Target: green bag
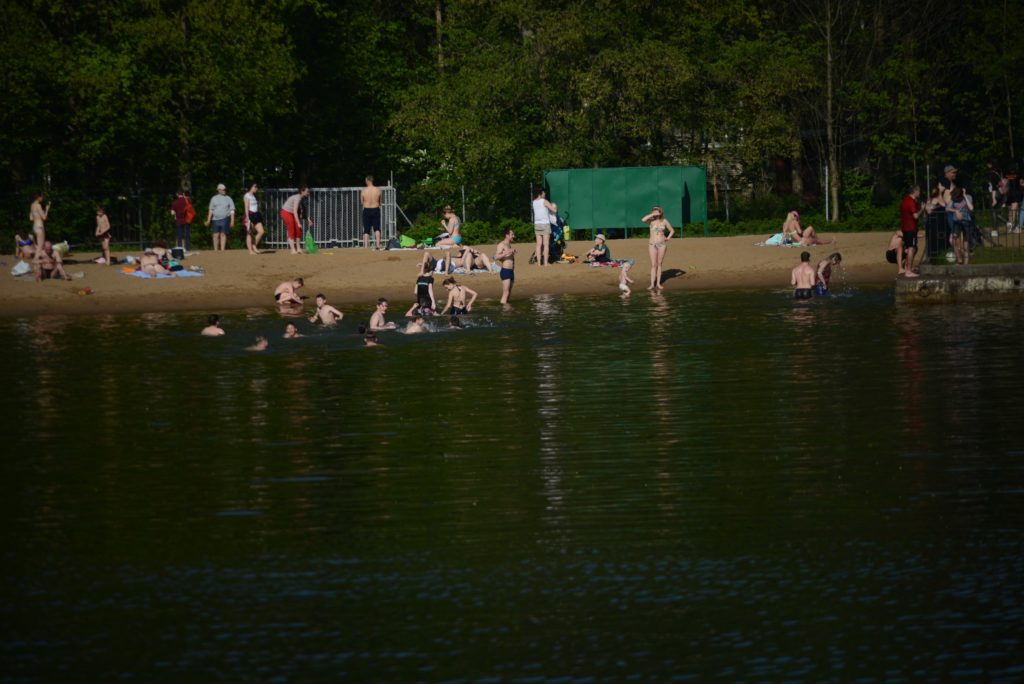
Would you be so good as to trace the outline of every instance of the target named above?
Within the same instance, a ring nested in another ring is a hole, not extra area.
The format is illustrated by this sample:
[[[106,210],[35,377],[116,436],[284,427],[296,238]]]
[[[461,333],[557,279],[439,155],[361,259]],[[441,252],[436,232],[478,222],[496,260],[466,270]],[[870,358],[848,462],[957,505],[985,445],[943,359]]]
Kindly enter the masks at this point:
[[[318,248],[313,237],[311,232],[306,232],[305,237],[305,249],[306,253],[311,254],[315,254],[318,252]]]
[[[416,243],[414,239],[405,235],[401,235],[399,239],[400,248],[401,247],[405,248],[410,247],[414,247]]]

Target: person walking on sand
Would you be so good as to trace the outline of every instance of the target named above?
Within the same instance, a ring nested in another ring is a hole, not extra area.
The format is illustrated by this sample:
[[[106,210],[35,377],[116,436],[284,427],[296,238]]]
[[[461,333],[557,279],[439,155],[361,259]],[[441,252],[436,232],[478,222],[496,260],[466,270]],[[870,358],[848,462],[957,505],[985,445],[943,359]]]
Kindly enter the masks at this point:
[[[243,225],[246,231],[246,243],[249,253],[253,255],[259,255],[259,244],[265,232],[263,218],[259,208],[258,200],[256,194],[259,186],[255,183],[251,183],[243,199],[244,212],[243,219]]]
[[[229,232],[233,227],[235,219],[235,205],[232,198],[226,194],[226,186],[222,183],[217,185],[217,194],[212,197],[209,203],[205,225],[211,226],[212,240],[214,251],[225,251]]]
[[[101,260],[97,262],[110,265],[111,261],[110,249],[111,231],[111,227],[109,219],[105,212],[105,208],[101,206],[96,208],[96,223],[95,236],[99,239],[102,253]]]
[[[792,269],[791,276],[791,284],[794,288],[794,299],[803,300],[811,299],[813,295],[816,275],[814,269],[810,266],[809,262],[811,254],[805,250],[800,256],[801,261],[799,265]]]
[[[542,188],[537,191],[532,204],[533,218],[536,241],[535,259],[538,265],[544,266],[548,264],[550,245],[552,214],[557,215],[557,206],[546,199],[546,191]]]
[[[170,211],[175,223],[176,246],[183,248],[187,252],[191,252],[191,224],[195,217],[195,211],[185,191],[180,190],[172,202]]]
[[[647,223],[650,229],[649,248],[649,254],[651,266],[651,276],[649,290],[662,289],[662,268],[669,240],[674,236],[674,229],[664,215],[663,209],[659,206],[655,206],[650,213],[641,219],[643,223]]]
[[[388,308],[388,300],[384,298],[379,298],[375,311],[371,316],[369,323],[368,330],[371,332],[386,330],[392,330],[396,328],[396,323],[385,321],[385,315]]]
[[[35,244],[40,247],[45,243],[46,239],[45,223],[48,219],[48,214],[51,206],[48,202],[44,210],[42,203],[44,196],[43,192],[39,192],[34,195],[30,208],[29,218],[33,225],[33,229],[35,236]]]
[[[309,186],[301,185],[298,192],[288,197],[283,204],[279,213],[286,228],[288,245],[291,254],[301,254],[302,230],[302,220],[300,216],[300,204],[309,194]],[[312,227],[312,221],[307,219],[308,225]]]
[[[369,237],[372,230],[374,236],[374,250],[380,250],[381,228],[381,206],[382,192],[380,188],[374,184],[374,179],[371,174],[365,177],[365,187],[361,190],[360,197],[362,209],[363,235],[363,247],[369,249]]]
[[[512,246],[515,237],[513,228],[505,228],[504,239],[498,243],[494,259],[499,267],[499,275],[502,287],[501,305],[508,304],[515,279],[515,258],[516,250]]]

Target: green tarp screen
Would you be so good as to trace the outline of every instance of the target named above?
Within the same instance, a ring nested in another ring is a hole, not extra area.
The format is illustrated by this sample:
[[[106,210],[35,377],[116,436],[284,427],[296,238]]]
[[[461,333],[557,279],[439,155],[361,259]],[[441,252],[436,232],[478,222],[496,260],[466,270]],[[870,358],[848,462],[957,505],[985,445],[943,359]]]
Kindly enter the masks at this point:
[[[644,226],[640,219],[648,213],[654,205],[662,205],[667,219],[677,228],[688,223],[707,223],[706,172],[702,167],[685,166],[663,166],[659,167],[641,167],[547,170],[544,175],[544,183],[550,200],[558,205],[559,213],[573,229],[591,229],[639,228]]]

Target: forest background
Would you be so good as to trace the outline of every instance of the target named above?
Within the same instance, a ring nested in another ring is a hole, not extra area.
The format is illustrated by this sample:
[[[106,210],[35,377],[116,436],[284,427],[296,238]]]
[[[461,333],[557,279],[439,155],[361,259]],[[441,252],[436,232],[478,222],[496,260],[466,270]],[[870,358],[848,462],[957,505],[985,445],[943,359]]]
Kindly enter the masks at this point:
[[[79,242],[92,235],[94,206],[104,204],[115,222],[139,222],[146,236],[172,235],[167,206],[179,186],[192,191],[201,214],[219,181],[240,202],[243,179],[268,187],[361,185],[365,174],[396,183],[402,208],[419,226],[435,226],[444,203],[463,209],[481,239],[505,222],[529,220],[529,186],[540,183],[544,169],[682,164],[706,166],[712,234],[773,233],[791,208],[820,223],[828,196],[830,230],[890,229],[898,221],[895,204],[909,183],[933,180],[944,164],[954,163],[976,195],[983,194],[985,160],[993,159],[1006,172],[1021,156],[1024,2],[1006,0],[893,2],[886,0],[559,1],[519,0],[264,0],[0,0],[8,31],[0,46],[0,215],[3,238],[27,226],[31,193],[42,189],[54,205],[47,232]]]

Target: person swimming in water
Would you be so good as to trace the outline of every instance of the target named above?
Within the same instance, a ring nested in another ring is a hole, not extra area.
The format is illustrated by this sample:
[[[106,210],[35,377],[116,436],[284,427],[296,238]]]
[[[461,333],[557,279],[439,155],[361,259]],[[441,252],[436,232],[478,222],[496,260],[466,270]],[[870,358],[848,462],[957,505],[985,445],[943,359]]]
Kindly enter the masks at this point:
[[[226,333],[220,325],[220,317],[216,314],[210,314],[208,317],[208,325],[199,333],[204,336],[224,336]]]
[[[344,318],[342,312],[327,303],[325,294],[320,293],[316,295],[315,301],[317,309],[309,319],[309,321],[314,323],[318,321],[324,325],[329,326],[341,321]]]

